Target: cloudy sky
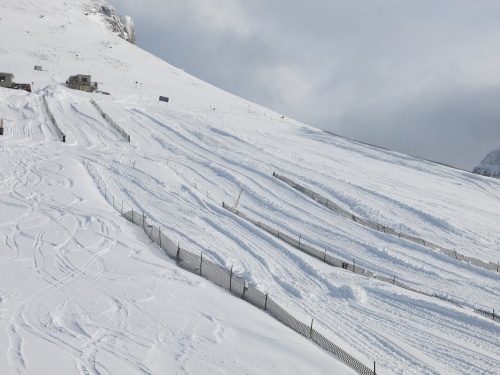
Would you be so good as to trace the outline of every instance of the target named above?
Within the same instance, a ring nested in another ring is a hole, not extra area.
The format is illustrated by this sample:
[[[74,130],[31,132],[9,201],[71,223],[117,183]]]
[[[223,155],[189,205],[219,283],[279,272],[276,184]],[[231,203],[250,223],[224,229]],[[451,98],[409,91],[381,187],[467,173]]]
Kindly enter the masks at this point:
[[[110,0],[119,13],[130,15],[134,19],[139,46],[193,75],[225,90],[313,126],[349,137],[471,170],[488,152],[500,148],[500,1],[496,0],[271,0]]]

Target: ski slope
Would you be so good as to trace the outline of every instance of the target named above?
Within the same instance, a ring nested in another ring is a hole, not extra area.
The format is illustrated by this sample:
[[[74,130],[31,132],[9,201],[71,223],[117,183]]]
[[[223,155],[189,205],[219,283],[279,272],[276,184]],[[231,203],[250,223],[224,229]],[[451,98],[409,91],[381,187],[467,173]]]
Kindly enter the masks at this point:
[[[369,366],[375,360],[379,374],[497,374],[500,367],[500,324],[473,312],[474,308],[500,310],[500,274],[462,263],[425,247],[369,229],[341,217],[273,177],[273,171],[295,179],[357,215],[482,260],[497,263],[500,259],[500,181],[491,179],[338,138],[221,91],[198,80],[118,38],[106,30],[97,16],[86,16],[91,0],[75,6],[52,0],[43,9],[26,0],[1,4],[2,20],[14,37],[0,49],[2,65],[16,66],[16,81],[35,82],[33,94],[0,88],[0,117],[5,118],[5,135],[0,138],[2,161],[0,168],[0,264],[3,281],[0,285],[1,373],[108,373],[354,373],[334,358],[258,310],[204,281],[179,269],[104,200],[82,162],[89,163],[110,192],[127,209],[137,210],[184,247],[233,270],[306,322],[313,317],[316,329]],[[424,291],[459,302],[463,307],[324,265],[222,208],[222,202],[234,205],[241,191],[238,209],[248,215],[342,259]],[[63,83],[69,75],[89,72],[111,96],[68,90]],[[126,143],[90,103],[91,98],[132,137]],[[43,96],[66,137],[66,143],[59,142],[43,103]],[[171,103],[158,103],[158,95],[169,95]],[[46,67],[44,72],[31,71],[34,64]]]

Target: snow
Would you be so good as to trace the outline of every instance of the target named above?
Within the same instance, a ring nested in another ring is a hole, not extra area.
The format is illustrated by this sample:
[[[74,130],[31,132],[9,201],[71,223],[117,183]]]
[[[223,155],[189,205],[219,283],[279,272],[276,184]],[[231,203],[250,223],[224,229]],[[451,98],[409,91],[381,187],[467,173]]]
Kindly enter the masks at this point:
[[[0,89],[0,117],[4,118],[5,135],[0,137],[0,373],[105,374],[214,373],[319,373],[354,374],[349,368],[311,342],[273,320],[270,316],[206,281],[175,266],[148,238],[107,203],[84,165],[88,163],[118,202],[143,213],[182,247],[230,268],[305,322],[313,317],[316,329],[368,366],[377,361],[377,374],[497,374],[500,367],[499,324],[474,312],[475,308],[500,311],[500,274],[460,262],[420,245],[371,230],[343,218],[273,177],[273,171],[294,179],[355,214],[469,256],[496,263],[500,260],[500,181],[449,168],[336,137],[219,90],[137,48],[108,31],[104,20],[84,13],[95,5],[89,0],[76,4],[50,0],[40,6],[28,0],[5,1],[0,5],[1,25],[0,70],[13,72],[18,83],[34,82],[34,93]],[[462,307],[323,264],[222,208],[223,201],[233,206],[242,188],[238,209],[252,217],[342,259],[418,289],[457,301]],[[109,95],[68,90],[63,82],[73,74],[90,74]],[[91,98],[132,138],[126,143],[90,103]],[[59,141],[42,103],[43,95],[66,136],[66,144]],[[158,102],[159,95],[170,97],[170,103]],[[33,71],[33,65],[42,65],[44,72]]]

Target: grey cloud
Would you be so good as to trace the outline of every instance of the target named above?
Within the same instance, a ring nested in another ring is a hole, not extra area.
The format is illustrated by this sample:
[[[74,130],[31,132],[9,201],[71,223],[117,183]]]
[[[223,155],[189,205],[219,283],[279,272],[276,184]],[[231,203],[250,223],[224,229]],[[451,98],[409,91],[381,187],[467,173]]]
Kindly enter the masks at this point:
[[[208,4],[226,8],[203,13],[196,7],[201,4],[194,0],[146,1],[117,0],[113,2],[120,12],[128,12],[136,22],[138,44],[172,64],[219,87],[311,125],[421,156],[471,169],[492,149],[498,148],[499,142],[495,125],[500,119],[500,114],[491,100],[497,100],[500,83],[500,25],[498,21],[500,5],[497,1],[433,0],[404,1],[394,0],[313,1],[308,3],[291,0],[262,1],[211,0]],[[289,95],[301,89],[303,94]]]

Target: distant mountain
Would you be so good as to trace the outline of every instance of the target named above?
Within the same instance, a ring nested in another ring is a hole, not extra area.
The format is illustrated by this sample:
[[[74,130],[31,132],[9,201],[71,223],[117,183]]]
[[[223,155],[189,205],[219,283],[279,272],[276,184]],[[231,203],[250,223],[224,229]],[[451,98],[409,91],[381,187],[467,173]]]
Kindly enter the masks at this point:
[[[491,152],[481,161],[480,165],[474,168],[473,173],[481,174],[481,175],[493,177],[500,178],[500,149]]]

